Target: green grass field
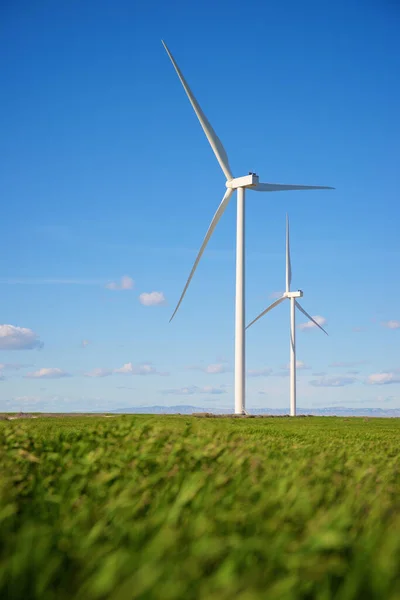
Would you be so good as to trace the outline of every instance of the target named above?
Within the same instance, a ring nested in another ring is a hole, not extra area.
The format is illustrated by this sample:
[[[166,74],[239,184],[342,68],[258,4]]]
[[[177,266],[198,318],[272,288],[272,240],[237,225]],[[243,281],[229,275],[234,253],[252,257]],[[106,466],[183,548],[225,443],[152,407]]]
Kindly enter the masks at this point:
[[[93,417],[0,421],[0,598],[17,600],[112,599],[214,600],[359,599],[400,600],[400,420],[319,418],[212,419],[178,416],[119,416],[115,418]]]

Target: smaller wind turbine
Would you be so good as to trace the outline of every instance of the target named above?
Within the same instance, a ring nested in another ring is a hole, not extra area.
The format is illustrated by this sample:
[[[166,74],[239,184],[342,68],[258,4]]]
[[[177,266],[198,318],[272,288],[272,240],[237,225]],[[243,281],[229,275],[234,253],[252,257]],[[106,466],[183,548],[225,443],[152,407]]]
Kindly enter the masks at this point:
[[[327,335],[328,334],[319,323],[305,311],[297,300],[297,298],[303,297],[303,291],[290,291],[290,286],[292,277],[290,253],[289,226],[289,219],[286,215],[286,289],[283,295],[257,316],[246,328],[247,329],[267,313],[288,298],[290,301],[290,416],[296,416],[296,346],[295,323],[295,309],[296,307],[311,321]]]

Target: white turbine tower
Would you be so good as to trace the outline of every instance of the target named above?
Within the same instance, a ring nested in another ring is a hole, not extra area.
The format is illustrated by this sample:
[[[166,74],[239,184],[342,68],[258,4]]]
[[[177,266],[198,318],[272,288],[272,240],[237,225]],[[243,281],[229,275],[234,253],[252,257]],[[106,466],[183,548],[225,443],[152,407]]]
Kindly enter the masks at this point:
[[[288,298],[290,301],[290,416],[296,416],[296,343],[295,320],[295,309],[296,307],[311,321],[325,333],[328,334],[319,323],[305,311],[297,300],[297,298],[303,297],[303,291],[299,290],[294,292],[290,291],[290,286],[292,277],[290,251],[289,226],[289,219],[286,215],[286,289],[284,293],[279,299],[274,302],[252,321],[246,328],[247,329],[267,313]]]
[[[294,190],[335,189],[327,186],[311,186],[265,183],[260,183],[257,175],[253,173],[237,178],[233,177],[226,152],[221,142],[203,112],[188,85],[183,75],[166,45],[162,42],[180,80],[226,179],[226,191],[220,204],[210,224],[189,276],[177,305],[170,320],[174,317],[181,303],[207,244],[219,220],[226,209],[234,191],[237,190],[237,230],[236,253],[236,304],[235,327],[235,414],[245,414],[245,301],[244,286],[245,264],[245,242],[244,235],[245,213],[245,188],[255,191],[264,192],[272,192]]]

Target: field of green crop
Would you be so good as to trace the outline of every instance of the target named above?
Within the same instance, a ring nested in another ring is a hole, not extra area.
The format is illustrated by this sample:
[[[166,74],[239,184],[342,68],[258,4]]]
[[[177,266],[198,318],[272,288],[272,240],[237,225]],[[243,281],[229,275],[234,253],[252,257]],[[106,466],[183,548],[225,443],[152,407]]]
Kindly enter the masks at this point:
[[[400,596],[400,420],[319,418],[213,419],[178,416],[119,416],[114,418],[94,417],[0,421],[0,599],[76,600],[129,599],[230,600],[361,599],[398,600]]]

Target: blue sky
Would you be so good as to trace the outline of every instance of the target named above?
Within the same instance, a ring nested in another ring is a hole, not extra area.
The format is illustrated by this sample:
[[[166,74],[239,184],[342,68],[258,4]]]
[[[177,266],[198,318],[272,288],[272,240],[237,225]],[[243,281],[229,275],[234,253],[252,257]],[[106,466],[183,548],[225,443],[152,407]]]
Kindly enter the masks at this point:
[[[400,10],[391,2],[351,0],[322,4],[316,1],[248,2],[157,3],[110,1],[75,3],[25,0],[0,7],[0,193],[2,212],[0,267],[0,410],[107,410],[127,406],[188,404],[212,408],[233,406],[235,200],[231,202],[208,247],[176,318],[168,323],[210,221],[224,193],[224,177],[160,42],[164,37],[202,107],[226,147],[235,177],[255,170],[263,181],[336,186],[336,191],[248,195],[246,208],[247,314],[249,321],[271,302],[270,295],[284,288],[285,212],[291,217],[293,289],[304,289],[303,305],[310,314],[324,317],[330,337],[314,329],[298,329],[298,359],[308,368],[298,369],[298,406],[309,407],[338,405],[400,407],[399,209],[400,93]],[[247,407],[288,407],[289,309],[285,302],[251,329],[247,338]]]

